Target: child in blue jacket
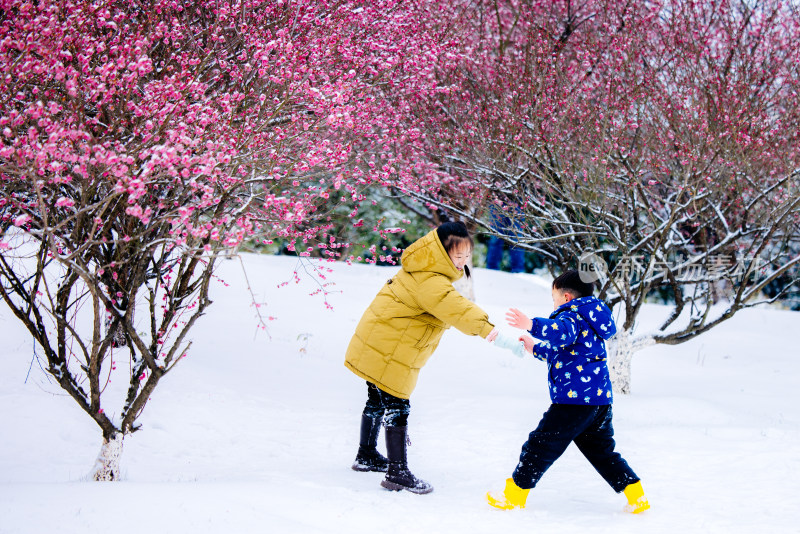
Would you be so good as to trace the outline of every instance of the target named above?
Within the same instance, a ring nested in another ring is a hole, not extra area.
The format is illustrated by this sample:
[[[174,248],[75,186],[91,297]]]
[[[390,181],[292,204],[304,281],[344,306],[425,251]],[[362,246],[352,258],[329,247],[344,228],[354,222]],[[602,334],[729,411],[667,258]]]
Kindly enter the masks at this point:
[[[650,507],[643,493],[640,480],[627,463],[614,449],[612,418],[612,390],[604,341],[616,334],[616,327],[609,308],[593,295],[593,285],[582,281],[578,272],[571,269],[555,279],[552,286],[552,295],[555,311],[547,318],[529,318],[514,307],[507,312],[507,321],[510,326],[526,330],[541,343],[537,345],[527,336],[520,338],[526,351],[548,364],[551,405],[522,448],[519,462],[502,494],[487,493],[488,504],[499,509],[524,508],[528,494],[545,472],[573,442],[600,474],[617,493],[624,492],[628,500],[627,511],[638,514]],[[501,336],[494,343],[511,349],[515,342]]]

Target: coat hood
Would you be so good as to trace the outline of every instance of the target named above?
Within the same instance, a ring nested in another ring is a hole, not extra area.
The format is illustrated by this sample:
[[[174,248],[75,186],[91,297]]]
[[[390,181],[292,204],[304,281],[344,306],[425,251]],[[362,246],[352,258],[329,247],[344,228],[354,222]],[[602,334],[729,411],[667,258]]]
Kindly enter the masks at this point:
[[[402,269],[408,273],[429,272],[444,275],[452,282],[461,278],[464,273],[456,268],[442,244],[435,229],[410,245],[401,256]]]
[[[600,338],[607,340],[611,338],[616,332],[616,328],[611,311],[606,304],[594,296],[591,296],[574,299],[558,308],[551,316],[552,318],[561,313],[568,310],[572,311],[580,316],[588,323]]]

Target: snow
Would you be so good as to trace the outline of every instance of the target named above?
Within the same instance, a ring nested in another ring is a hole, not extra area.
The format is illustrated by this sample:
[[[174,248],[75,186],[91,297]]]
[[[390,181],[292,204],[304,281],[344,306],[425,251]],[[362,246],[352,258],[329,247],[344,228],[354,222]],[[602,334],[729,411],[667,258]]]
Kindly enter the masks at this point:
[[[343,367],[344,350],[363,310],[396,267],[335,264],[325,306],[316,282],[303,273],[299,283],[291,282],[295,258],[245,255],[246,271],[264,316],[276,316],[267,333],[259,330],[239,261],[224,261],[219,274],[230,286],[215,285],[210,312],[197,323],[190,353],[158,387],[140,420],[143,430],[125,439],[121,482],[97,483],[86,480],[101,444],[99,428],[43,374],[34,359],[31,339],[6,307],[0,305],[3,371],[0,380],[0,533],[89,532],[110,528],[117,534],[148,532],[201,533],[234,532],[318,533],[613,532],[799,532],[795,516],[800,485],[800,405],[797,385],[800,367],[795,345],[799,314],[771,309],[746,310],[704,336],[683,345],[650,347],[633,356],[633,394],[614,399],[617,447],[643,481],[652,509],[638,516],[623,513],[624,498],[614,493],[572,446],[531,492],[526,510],[504,512],[491,509],[483,499],[487,490],[500,489],[516,464],[521,446],[548,406],[545,365],[531,357],[523,359],[451,329],[424,370],[411,400],[409,464],[414,474],[434,484],[435,492],[424,496],[386,491],[379,486],[382,474],[351,471],[367,385]],[[533,315],[547,315],[552,309],[548,282],[534,275],[473,269],[477,302],[502,326],[506,309],[513,306]],[[650,304],[642,311],[640,333],[668,314],[668,309]]]

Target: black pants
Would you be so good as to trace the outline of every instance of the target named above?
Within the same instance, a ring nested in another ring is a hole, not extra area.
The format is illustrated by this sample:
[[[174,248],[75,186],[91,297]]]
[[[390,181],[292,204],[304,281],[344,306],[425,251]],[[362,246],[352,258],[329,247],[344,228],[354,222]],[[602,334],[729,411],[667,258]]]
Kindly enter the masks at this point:
[[[523,445],[519,463],[512,476],[518,487],[525,489],[533,488],[545,472],[564,452],[572,441],[598,472],[616,492],[622,492],[627,485],[637,482],[639,479],[619,453],[614,451],[615,443],[613,437],[612,414],[611,406],[593,406],[558,404],[552,404],[542,418],[537,428],[530,434],[527,442]]]
[[[363,415],[372,418],[384,418],[386,426],[401,427],[407,426],[408,417],[410,412],[410,402],[409,400],[396,397],[379,389],[374,383],[367,382],[368,390],[368,396]]]

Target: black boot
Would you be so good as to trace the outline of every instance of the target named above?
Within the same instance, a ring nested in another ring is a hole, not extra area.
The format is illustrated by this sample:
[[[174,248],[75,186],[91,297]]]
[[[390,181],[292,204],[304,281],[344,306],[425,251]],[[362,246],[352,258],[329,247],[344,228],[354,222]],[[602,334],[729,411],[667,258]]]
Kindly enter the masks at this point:
[[[418,494],[426,494],[432,492],[433,488],[428,482],[416,478],[409,470],[407,464],[407,427],[389,427],[385,430],[387,451],[389,465],[385,479],[381,482],[381,486],[387,489],[396,491],[405,490]]]
[[[364,472],[368,471],[381,472],[387,472],[388,462],[387,458],[380,454],[377,449],[377,441],[381,423],[381,418],[372,418],[362,414],[360,434],[360,444],[357,456],[352,466],[352,470]]]

